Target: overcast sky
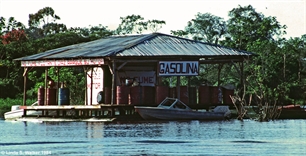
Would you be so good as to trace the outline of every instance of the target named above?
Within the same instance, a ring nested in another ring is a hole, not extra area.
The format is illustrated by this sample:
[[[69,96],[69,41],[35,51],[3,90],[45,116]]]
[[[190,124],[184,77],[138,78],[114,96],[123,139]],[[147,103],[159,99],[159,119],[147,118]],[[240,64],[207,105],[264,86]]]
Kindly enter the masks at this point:
[[[306,0],[0,0],[0,17],[8,18],[13,17],[27,26],[29,14],[33,14],[45,7],[52,7],[57,15],[61,17],[61,20],[57,22],[65,24],[69,27],[82,27],[97,26],[101,24],[112,30],[116,28],[120,22],[120,17],[124,17],[133,14],[142,16],[147,20],[157,19],[166,21],[166,24],[159,32],[170,34],[170,30],[182,30],[186,26],[187,22],[194,18],[197,13],[209,13],[227,19],[228,17],[228,12],[239,5],[243,6],[252,5],[257,11],[262,13],[266,16],[275,16],[280,23],[288,26],[287,31],[288,35],[285,37],[301,37],[301,35],[306,34]]]

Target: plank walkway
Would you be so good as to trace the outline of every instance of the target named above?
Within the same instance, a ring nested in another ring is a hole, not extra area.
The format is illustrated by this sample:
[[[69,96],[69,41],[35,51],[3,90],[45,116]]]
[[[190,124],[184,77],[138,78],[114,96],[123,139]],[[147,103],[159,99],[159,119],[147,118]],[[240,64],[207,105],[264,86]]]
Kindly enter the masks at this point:
[[[132,105],[112,105],[105,104],[101,105],[63,105],[59,106],[55,105],[43,106],[20,106],[21,109],[24,109],[23,117],[43,117],[62,118],[90,118],[94,117],[99,118],[112,118],[120,116],[132,116],[136,114],[134,110],[134,106]],[[31,110],[31,112],[35,111],[37,113],[29,113]]]

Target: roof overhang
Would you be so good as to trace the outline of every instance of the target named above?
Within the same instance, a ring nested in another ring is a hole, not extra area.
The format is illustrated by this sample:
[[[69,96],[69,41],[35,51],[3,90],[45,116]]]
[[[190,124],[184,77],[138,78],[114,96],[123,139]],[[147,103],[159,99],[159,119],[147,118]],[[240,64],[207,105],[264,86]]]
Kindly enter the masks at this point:
[[[73,59],[49,60],[35,60],[21,61],[21,67],[51,67],[55,66],[60,67],[79,66],[95,66],[104,65],[105,63],[103,58],[89,58],[85,59]]]

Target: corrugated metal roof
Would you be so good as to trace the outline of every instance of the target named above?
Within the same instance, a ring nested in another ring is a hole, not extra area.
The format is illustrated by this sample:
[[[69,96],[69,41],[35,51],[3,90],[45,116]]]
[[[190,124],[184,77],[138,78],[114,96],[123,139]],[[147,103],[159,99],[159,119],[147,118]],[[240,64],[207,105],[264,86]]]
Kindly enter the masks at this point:
[[[220,46],[192,40],[173,36],[159,33],[154,33],[152,34],[135,35],[125,36],[112,36],[89,42],[78,44],[68,46],[50,50],[37,54],[16,59],[24,61],[27,60],[34,60],[63,59],[67,58],[71,59],[76,58],[92,58],[112,56],[124,57],[127,56],[131,57],[144,56],[148,57],[153,56],[197,56],[201,57],[214,56],[247,56],[254,55],[253,53],[244,51],[237,50]]]

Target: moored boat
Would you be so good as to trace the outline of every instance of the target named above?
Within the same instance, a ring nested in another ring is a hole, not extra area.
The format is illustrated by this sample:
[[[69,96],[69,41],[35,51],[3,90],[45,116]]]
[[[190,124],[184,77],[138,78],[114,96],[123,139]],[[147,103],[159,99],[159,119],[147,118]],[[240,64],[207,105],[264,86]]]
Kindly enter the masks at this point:
[[[209,111],[199,111],[193,110],[184,103],[178,99],[174,98],[170,98],[168,97],[162,101],[157,107],[138,106],[134,106],[136,112],[138,112],[141,117],[146,120],[222,120],[230,117],[231,113],[228,106],[218,106],[213,109]]]
[[[21,110],[20,105],[14,105],[12,106],[11,107],[11,111],[5,113],[4,115],[4,119],[7,120],[15,120],[19,118],[22,118],[24,113],[24,109],[22,109]],[[35,111],[28,111],[27,114],[30,115],[41,115],[41,112]]]
[[[283,106],[279,108],[280,112],[280,114],[278,118],[279,119],[306,119],[306,108],[299,105],[285,105],[287,106]]]

